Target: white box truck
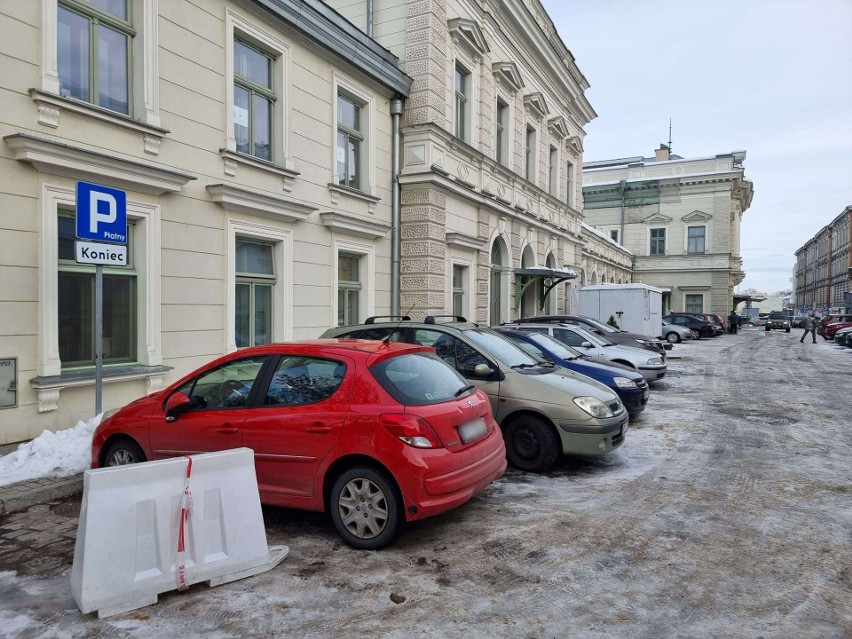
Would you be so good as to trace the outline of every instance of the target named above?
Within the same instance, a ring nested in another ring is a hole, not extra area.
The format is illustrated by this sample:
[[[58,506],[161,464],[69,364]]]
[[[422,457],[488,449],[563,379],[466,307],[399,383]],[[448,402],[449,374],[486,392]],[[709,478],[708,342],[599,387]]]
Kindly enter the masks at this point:
[[[612,315],[620,329],[640,334],[655,337],[661,335],[662,309],[662,290],[646,284],[632,283],[628,284],[606,284],[586,286],[579,290],[580,310],[582,315],[594,318],[606,323]]]

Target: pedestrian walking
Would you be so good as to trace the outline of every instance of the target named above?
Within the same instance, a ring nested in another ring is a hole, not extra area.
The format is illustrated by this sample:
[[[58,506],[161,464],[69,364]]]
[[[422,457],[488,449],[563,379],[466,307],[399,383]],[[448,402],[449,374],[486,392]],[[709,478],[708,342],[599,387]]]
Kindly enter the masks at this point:
[[[804,331],[800,341],[802,344],[806,336],[810,333],[812,337],[814,345],[816,342],[816,331],[817,321],[813,314],[813,312],[804,318],[803,325]]]
[[[737,334],[738,330],[740,317],[738,313],[734,310],[732,310],[730,316],[729,314],[730,332],[732,334]]]

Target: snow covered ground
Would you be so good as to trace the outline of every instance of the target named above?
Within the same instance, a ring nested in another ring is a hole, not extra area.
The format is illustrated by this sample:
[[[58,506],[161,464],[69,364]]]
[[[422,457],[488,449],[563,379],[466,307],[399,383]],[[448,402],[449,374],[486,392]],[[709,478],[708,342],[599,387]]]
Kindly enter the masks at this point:
[[[410,525],[393,545],[380,552],[356,552],[342,544],[325,515],[273,508],[264,508],[268,544],[288,544],[291,556],[271,572],[214,588],[198,585],[161,596],[158,604],[104,620],[79,613],[70,594],[69,580],[76,512],[71,500],[0,518],[0,637],[7,639],[74,639],[83,637],[240,639],[246,637],[496,638],[647,639],[724,637],[728,639],[847,639],[852,636],[852,473],[848,470],[852,451],[852,352],[827,343],[799,344],[798,335],[747,329],[740,334],[675,346],[667,377],[653,387],[648,409],[633,421],[624,446],[603,458],[563,458],[551,472],[538,475],[512,470],[469,503],[449,513]]]
[[[46,477],[64,477],[77,475],[91,466],[91,445],[93,432],[101,420],[101,414],[85,422],[79,421],[74,427],[53,432],[47,430],[31,441],[20,444],[17,450],[0,458],[0,486],[31,479]]]

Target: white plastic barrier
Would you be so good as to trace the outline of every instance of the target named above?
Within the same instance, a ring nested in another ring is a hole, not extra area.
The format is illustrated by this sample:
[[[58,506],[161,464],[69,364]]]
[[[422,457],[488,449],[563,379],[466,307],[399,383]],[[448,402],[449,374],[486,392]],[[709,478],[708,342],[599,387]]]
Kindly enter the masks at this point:
[[[268,571],[284,559],[289,551],[287,546],[268,547],[260,504],[252,449],[242,448],[224,451],[132,465],[85,471],[84,489],[71,577],[72,594],[82,613],[97,611],[100,618],[136,609],[157,602],[158,594],[205,581],[214,586]]]

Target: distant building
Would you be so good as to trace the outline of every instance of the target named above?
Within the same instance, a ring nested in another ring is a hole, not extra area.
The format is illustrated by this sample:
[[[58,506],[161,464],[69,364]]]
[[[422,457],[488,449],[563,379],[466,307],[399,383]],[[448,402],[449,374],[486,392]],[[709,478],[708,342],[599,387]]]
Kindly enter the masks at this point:
[[[745,151],[689,159],[670,154],[669,148],[662,144],[651,159],[643,156],[583,163],[583,188],[585,221],[624,246],[634,257],[633,280],[664,289],[663,310],[727,314],[732,309],[734,287],[744,279],[740,249],[740,227],[742,215],[751,205],[754,185],[744,176]]]
[[[847,206],[830,224],[824,227],[796,251],[795,294],[797,306],[807,305],[813,307],[846,308],[852,306],[852,236],[852,206]]]

